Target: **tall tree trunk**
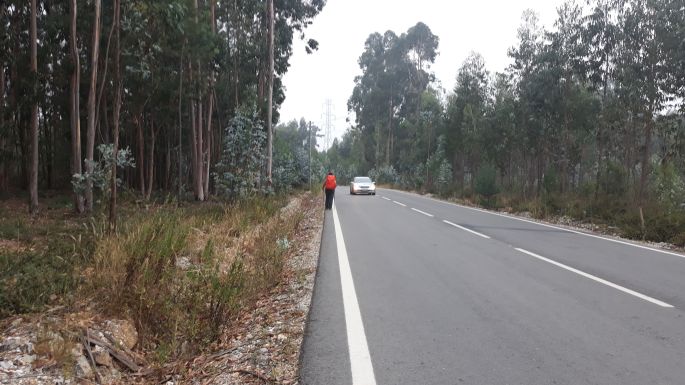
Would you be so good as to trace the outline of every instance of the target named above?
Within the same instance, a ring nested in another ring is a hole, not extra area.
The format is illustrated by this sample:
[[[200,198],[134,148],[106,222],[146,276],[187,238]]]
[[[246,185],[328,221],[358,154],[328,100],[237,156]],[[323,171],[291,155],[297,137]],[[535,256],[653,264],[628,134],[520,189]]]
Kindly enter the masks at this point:
[[[194,185],[195,198],[199,201],[205,201],[203,177],[204,173],[203,130],[203,111],[202,104],[203,100],[202,89],[202,83],[203,81],[200,61],[198,58],[194,85],[197,91],[196,99],[193,102],[192,116],[193,120],[192,128],[193,130],[193,140],[194,150],[193,163],[192,168],[194,177],[193,181]],[[198,0],[194,0],[195,18],[195,22],[199,24],[199,13]],[[192,75],[192,66],[191,73]]]
[[[213,134],[212,131],[212,124],[214,101],[214,97],[215,73],[213,69],[210,69],[210,76],[207,97],[208,109],[207,107],[206,129],[204,138],[205,140],[205,164],[203,180],[204,184],[203,188],[204,190],[205,199],[209,196],[209,179],[211,163],[212,145]],[[210,27],[213,35],[216,35],[216,12],[215,8],[216,4],[216,0],[210,0]]]
[[[182,143],[182,107],[183,85],[183,80],[184,76],[183,71],[183,63],[184,45],[181,51],[179,66],[179,85],[178,108],[178,125],[177,129],[178,141],[178,186],[177,199],[179,203],[182,198],[182,188],[183,184],[182,171],[183,160]]]
[[[209,196],[209,179],[211,162],[212,144],[212,136],[213,138],[212,127],[213,101],[212,94],[208,94],[208,110],[206,123],[205,142],[205,166],[203,172],[204,173],[203,178],[204,185],[203,187],[205,199]]]
[[[112,132],[113,144],[113,151],[115,158],[118,153],[119,141],[119,121],[122,102],[122,92],[123,86],[121,77],[120,64],[120,0],[114,0],[114,16],[113,23],[116,27],[116,33],[114,65],[114,85],[115,89]],[[115,232],[117,224],[117,163],[113,162],[111,173],[109,216],[110,231]]]
[[[147,171],[147,190],[145,193],[145,199],[148,200],[150,199],[153,188],[154,178],[154,157],[156,134],[156,129],[154,125],[154,120],[151,120],[150,124],[151,124],[150,134],[151,134],[150,142],[150,146],[148,150]]]
[[[29,210],[31,214],[35,214],[39,211],[38,192],[38,162],[39,158],[38,145],[38,104],[37,95],[33,95],[34,99],[31,114],[30,136],[29,195],[30,195]],[[35,86],[37,79],[37,17],[36,0],[31,0],[30,40],[31,61],[30,65],[34,83]]]
[[[141,110],[134,119],[136,130],[137,135],[138,159],[137,164],[139,180],[138,182],[142,197],[145,197],[145,163],[144,154],[145,156],[144,146],[143,117],[143,113]]]
[[[388,126],[388,136],[386,146],[386,166],[390,166],[391,137],[392,139],[392,123],[393,111],[392,96],[390,96],[389,99],[389,103]],[[392,85],[391,87],[391,95],[392,93]]]
[[[7,143],[6,136],[3,131],[3,135],[0,135],[0,160],[2,160],[0,167],[0,191],[6,191],[8,187],[8,167],[9,163],[3,156],[8,150],[6,149]],[[5,63],[0,61],[0,127],[5,128],[5,91],[6,87],[5,76]]]
[[[641,162],[641,170],[638,194],[638,203],[641,209],[644,201],[645,188],[649,171],[649,163],[651,142],[654,123],[651,108],[645,114],[646,121],[645,122],[645,141],[642,153]]]
[[[234,10],[233,15],[235,22],[235,37],[233,57],[233,84],[235,100],[235,110],[237,111],[239,104],[239,82],[238,61],[239,49],[240,33],[242,29],[240,25],[240,13],[238,12],[237,1],[238,0],[234,0]]]
[[[70,107],[71,129],[71,171],[72,175],[82,173],[80,119],[80,96],[79,92],[80,78],[80,65],[79,54],[76,35],[77,27],[77,0],[70,0],[70,14],[71,18],[70,33],[70,46],[72,65],[73,66],[70,84]],[[74,208],[77,213],[84,213],[84,202],[83,197],[80,193],[74,192]]]
[[[91,59],[91,64],[90,83],[88,101],[87,141],[86,156],[86,172],[90,174],[93,172],[94,151],[95,143],[95,127],[96,101],[97,75],[100,39],[101,0],[94,0],[94,12],[93,33]],[[86,188],[86,209],[91,212],[93,208],[93,187],[92,182],[88,181]]]
[[[275,25],[274,18],[274,0],[267,0],[268,6],[268,10],[269,24],[268,28],[269,40],[268,55],[269,59],[268,86],[267,123],[267,182],[270,186],[272,183],[273,146],[272,114],[273,112],[273,92],[274,70],[274,29]]]

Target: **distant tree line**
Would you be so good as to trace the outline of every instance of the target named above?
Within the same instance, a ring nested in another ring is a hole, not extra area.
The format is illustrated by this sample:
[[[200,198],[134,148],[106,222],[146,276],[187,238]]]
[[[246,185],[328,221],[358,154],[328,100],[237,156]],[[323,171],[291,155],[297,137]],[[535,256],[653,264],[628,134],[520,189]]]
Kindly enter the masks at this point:
[[[535,11],[525,11],[518,32],[518,45],[507,51],[513,63],[502,73],[490,73],[481,55],[473,51],[458,69],[454,89],[444,94],[428,67],[434,62],[439,40],[423,22],[398,36],[391,31],[369,35],[359,62],[362,72],[347,105],[357,118],[349,131],[327,153],[340,174],[370,174],[380,181],[413,189],[461,197],[476,195],[495,205],[494,196],[501,191],[498,205],[538,201],[541,210],[557,214],[637,221],[642,236],[649,238],[650,220],[680,212],[655,239],[670,240],[685,233],[685,216],[680,205],[685,202],[685,46],[685,4],[678,0],[592,0],[585,2],[568,1],[558,8],[558,16],[551,31],[540,25]]]
[[[70,189],[74,183],[74,206],[77,212],[91,211],[97,199],[110,199],[112,208],[116,208],[116,187],[121,184],[148,200],[154,191],[176,192],[182,197],[188,190],[200,202],[218,191],[222,175],[237,165],[221,163],[228,134],[246,126],[244,119],[249,120],[249,126],[263,131],[264,140],[258,149],[264,156],[260,161],[257,179],[261,190],[273,189],[273,122],[279,121],[278,110],[285,97],[282,78],[289,66],[294,38],[305,38],[304,30],[325,5],[325,0],[141,0],[123,1],[45,0],[9,1],[0,3],[0,193],[23,188],[30,192],[30,209],[35,212],[39,207],[38,190]],[[311,39],[306,42],[307,52],[316,50],[318,43]],[[219,162],[224,166],[223,173],[216,173]]]

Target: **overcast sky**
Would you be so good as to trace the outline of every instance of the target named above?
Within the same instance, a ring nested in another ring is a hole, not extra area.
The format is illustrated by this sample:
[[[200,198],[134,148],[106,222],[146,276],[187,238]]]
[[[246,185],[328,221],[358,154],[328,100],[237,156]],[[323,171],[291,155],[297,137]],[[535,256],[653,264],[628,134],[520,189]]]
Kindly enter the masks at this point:
[[[365,40],[371,33],[392,30],[399,35],[420,21],[426,23],[439,39],[438,56],[432,69],[443,88],[449,91],[453,88],[458,68],[471,51],[479,52],[484,58],[489,72],[502,71],[510,62],[507,53],[508,48],[517,44],[516,32],[524,9],[531,8],[538,13],[542,25],[551,29],[556,17],[556,8],[563,0],[479,0],[469,1],[421,0],[328,0],[326,6],[306,31],[307,38],[316,39],[319,43],[319,50],[310,55],[306,54],[302,40],[296,39],[290,68],[284,79],[286,90],[286,99],[281,109],[281,123],[303,117],[322,127],[324,104],[327,98],[332,101],[335,116],[333,137],[341,137],[350,124],[344,121],[348,116],[347,101],[354,87],[354,77],[361,73],[357,61],[363,50]]]

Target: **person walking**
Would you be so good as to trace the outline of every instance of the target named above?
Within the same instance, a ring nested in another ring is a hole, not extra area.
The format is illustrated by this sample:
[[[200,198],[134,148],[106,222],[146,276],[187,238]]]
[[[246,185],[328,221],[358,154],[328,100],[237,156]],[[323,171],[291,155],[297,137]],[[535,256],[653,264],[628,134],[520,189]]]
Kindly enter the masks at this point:
[[[325,190],[325,209],[328,210],[332,209],[334,195],[336,186],[337,186],[336,182],[336,178],[332,171],[329,171],[324,181],[322,189]]]

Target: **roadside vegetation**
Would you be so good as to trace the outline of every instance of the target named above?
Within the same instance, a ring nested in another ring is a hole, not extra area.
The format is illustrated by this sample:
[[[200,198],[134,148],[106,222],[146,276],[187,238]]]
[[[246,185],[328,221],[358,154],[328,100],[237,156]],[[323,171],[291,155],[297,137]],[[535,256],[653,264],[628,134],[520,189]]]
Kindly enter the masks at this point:
[[[353,126],[327,153],[341,181],[366,173],[379,183],[509,211],[528,213],[536,218],[567,217],[579,222],[589,222],[626,237],[685,246],[685,15],[680,2],[664,0],[632,0],[622,2],[595,0],[587,2],[567,1],[558,8],[558,17],[552,27],[541,26],[534,10],[525,11],[517,33],[518,43],[507,51],[512,62],[503,72],[489,72],[483,56],[473,51],[455,71],[456,87],[445,92],[430,69],[438,52],[439,38],[422,22],[403,32],[371,33],[358,62],[363,75],[358,77],[347,107],[357,116]]]

